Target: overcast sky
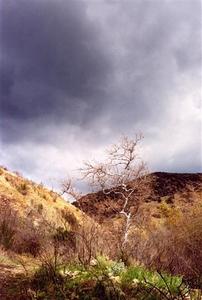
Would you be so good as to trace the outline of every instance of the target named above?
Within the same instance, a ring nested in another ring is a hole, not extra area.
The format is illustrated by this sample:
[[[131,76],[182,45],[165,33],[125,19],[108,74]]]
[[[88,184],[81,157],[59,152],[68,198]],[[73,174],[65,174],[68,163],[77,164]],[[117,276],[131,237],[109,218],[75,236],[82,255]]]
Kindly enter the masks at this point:
[[[118,139],[121,134],[133,135],[141,130],[145,137],[142,146],[144,158],[152,171],[199,172],[202,168],[201,121],[202,47],[201,1],[196,0],[19,0],[0,0],[0,149],[0,164],[6,166],[12,170],[17,170],[34,180],[55,186],[55,182],[81,165],[85,158],[99,158],[104,148]]]

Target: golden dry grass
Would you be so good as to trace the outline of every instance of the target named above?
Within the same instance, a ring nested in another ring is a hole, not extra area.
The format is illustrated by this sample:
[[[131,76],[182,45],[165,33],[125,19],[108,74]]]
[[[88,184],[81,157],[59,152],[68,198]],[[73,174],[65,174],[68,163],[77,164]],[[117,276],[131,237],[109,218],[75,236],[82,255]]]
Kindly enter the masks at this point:
[[[20,216],[24,218],[31,217],[36,224],[43,218],[47,221],[56,223],[60,222],[61,216],[61,211],[64,209],[68,211],[69,213],[74,215],[79,223],[83,222],[83,218],[87,222],[91,222],[90,218],[87,216],[77,208],[65,200],[57,193],[48,189],[41,184],[37,184],[29,180],[25,179],[19,175],[6,170],[4,168],[0,168],[0,197],[1,205],[5,205],[9,204],[12,208],[16,210]]]

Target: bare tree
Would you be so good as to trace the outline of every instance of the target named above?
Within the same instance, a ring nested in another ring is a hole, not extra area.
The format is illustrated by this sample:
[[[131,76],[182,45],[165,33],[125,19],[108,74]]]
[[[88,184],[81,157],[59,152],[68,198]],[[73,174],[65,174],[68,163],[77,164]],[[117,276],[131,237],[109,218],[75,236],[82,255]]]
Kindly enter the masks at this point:
[[[128,241],[128,236],[131,223],[132,215],[135,215],[138,209],[140,201],[140,194],[142,195],[148,188],[148,173],[146,165],[141,159],[139,155],[139,143],[142,139],[144,137],[140,134],[131,139],[129,137],[125,136],[121,138],[120,143],[114,145],[108,150],[106,159],[102,162],[92,162],[88,161],[84,163],[84,166],[81,170],[84,179],[86,179],[95,190],[102,190],[105,195],[115,194],[123,200],[123,204],[119,213],[124,217],[125,221],[123,240],[123,247]],[[131,210],[132,204],[135,204],[136,209]]]
[[[76,189],[73,181],[70,177],[62,181],[61,186],[61,194],[59,195],[63,196],[65,194],[69,196],[74,200],[77,201],[80,197],[81,199],[82,194]]]

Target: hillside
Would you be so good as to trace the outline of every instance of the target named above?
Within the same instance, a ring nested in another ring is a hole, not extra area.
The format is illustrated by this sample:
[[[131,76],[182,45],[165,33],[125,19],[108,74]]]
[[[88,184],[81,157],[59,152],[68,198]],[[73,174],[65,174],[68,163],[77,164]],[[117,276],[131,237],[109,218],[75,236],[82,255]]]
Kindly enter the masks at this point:
[[[140,206],[138,211],[146,217],[147,216],[154,219],[159,219],[164,216],[166,208],[172,207],[181,211],[185,211],[195,203],[202,201],[202,174],[200,173],[193,174],[189,173],[171,173],[157,172],[149,175],[150,177],[150,186],[148,186],[149,192],[145,197],[141,193],[139,196],[141,200]],[[95,219],[101,223],[111,219],[117,217],[122,208],[123,200],[115,194],[106,195],[100,191],[98,192],[85,195],[79,201],[72,203],[77,207],[78,207],[91,217]],[[135,201],[129,205],[131,205],[131,209],[136,208],[136,203]]]
[[[192,288],[196,289],[196,293],[201,293],[202,287],[201,282],[202,266],[201,261],[202,233],[201,210],[202,174],[181,174],[155,173],[150,175],[147,198],[139,194],[141,201],[130,228],[126,248],[123,243],[124,225],[123,219],[119,213],[121,209],[122,201],[113,193],[107,196],[100,192],[86,195],[80,199],[76,205],[82,207],[84,213],[77,207],[67,202],[58,194],[42,186],[24,178],[17,173],[13,173],[1,167],[0,172],[0,299],[18,300],[45,299],[146,299],[187,299],[187,291],[192,292]],[[136,203],[130,203],[132,211],[136,209]],[[148,290],[148,281],[154,288]],[[108,290],[114,292],[109,297]],[[167,297],[162,298],[163,292]],[[161,270],[160,274],[154,270]],[[102,222],[100,226],[96,221]],[[186,294],[181,297],[184,290]],[[120,298],[119,293],[125,297]],[[174,292],[170,292],[172,287]]]
[[[68,213],[73,215],[80,223],[82,218],[89,219],[86,215],[77,208],[72,205],[63,199],[60,195],[53,191],[51,191],[46,188],[41,184],[38,184],[24,178],[19,174],[8,171],[6,168],[0,167],[0,203],[1,211],[4,206],[8,212],[9,206],[12,211],[15,211],[18,215],[24,219],[31,219],[34,225],[38,226],[45,221],[59,225],[61,220],[61,212],[65,209]]]
[[[57,193],[46,188],[42,184],[38,184],[24,178],[18,172],[9,172],[5,167],[0,167],[0,299],[27,299],[34,299],[25,294],[23,277],[29,282],[26,278],[28,271],[31,277],[33,272],[38,269],[43,259],[46,263],[54,257],[55,250],[54,237],[57,233],[59,237],[63,232],[70,237],[67,244],[63,255],[68,255],[74,246],[74,237],[70,230],[79,229],[94,223],[88,216],[77,208],[66,201]]]

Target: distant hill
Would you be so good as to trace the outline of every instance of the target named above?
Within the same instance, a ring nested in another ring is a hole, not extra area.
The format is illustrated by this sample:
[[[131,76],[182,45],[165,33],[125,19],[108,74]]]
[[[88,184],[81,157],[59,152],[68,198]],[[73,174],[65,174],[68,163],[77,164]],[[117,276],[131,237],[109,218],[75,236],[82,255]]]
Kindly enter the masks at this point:
[[[5,167],[0,167],[0,208],[6,207],[8,209],[9,207],[16,212],[20,217],[32,219],[33,223],[39,226],[41,222],[44,222],[44,220],[51,223],[53,222],[59,226],[61,218],[61,212],[65,209],[69,214],[73,214],[76,218],[78,223],[83,219],[90,219],[86,215],[77,208],[66,201],[58,194],[45,188],[42,184],[38,184],[24,178],[20,174],[8,171]]]
[[[151,184],[148,188],[150,190],[147,196],[140,195],[142,201],[138,212],[150,218],[159,219],[164,217],[163,211],[167,208],[171,207],[184,211],[197,202],[202,202],[202,173],[173,173],[158,172],[150,174]],[[85,195],[76,202],[72,203],[77,207],[84,211],[88,215],[101,223],[119,216],[119,213],[122,207],[123,201],[119,196],[113,194],[106,195],[101,191]],[[136,207],[136,201],[130,203],[131,207]],[[130,185],[132,185],[131,181]]]
[[[102,191],[88,194],[82,197],[76,202],[70,204],[55,192],[47,189],[42,184],[38,184],[24,178],[20,174],[8,171],[6,168],[0,167],[0,206],[4,205],[13,209],[23,218],[31,218],[34,224],[38,225],[45,220],[49,222],[54,222],[59,226],[61,215],[61,211],[64,209],[75,216],[79,223],[84,220],[91,222],[91,218],[100,223],[104,223],[116,218],[121,217],[119,213],[122,207],[123,201],[119,196],[113,194],[105,195]],[[148,188],[149,192],[146,197],[140,193],[141,201],[137,217],[141,215],[145,218],[154,219],[162,219],[166,214],[166,208],[175,208],[184,212],[196,203],[202,203],[202,173],[173,173],[157,172],[149,175],[151,184]],[[136,208],[136,202],[132,200],[130,204],[132,210]]]

